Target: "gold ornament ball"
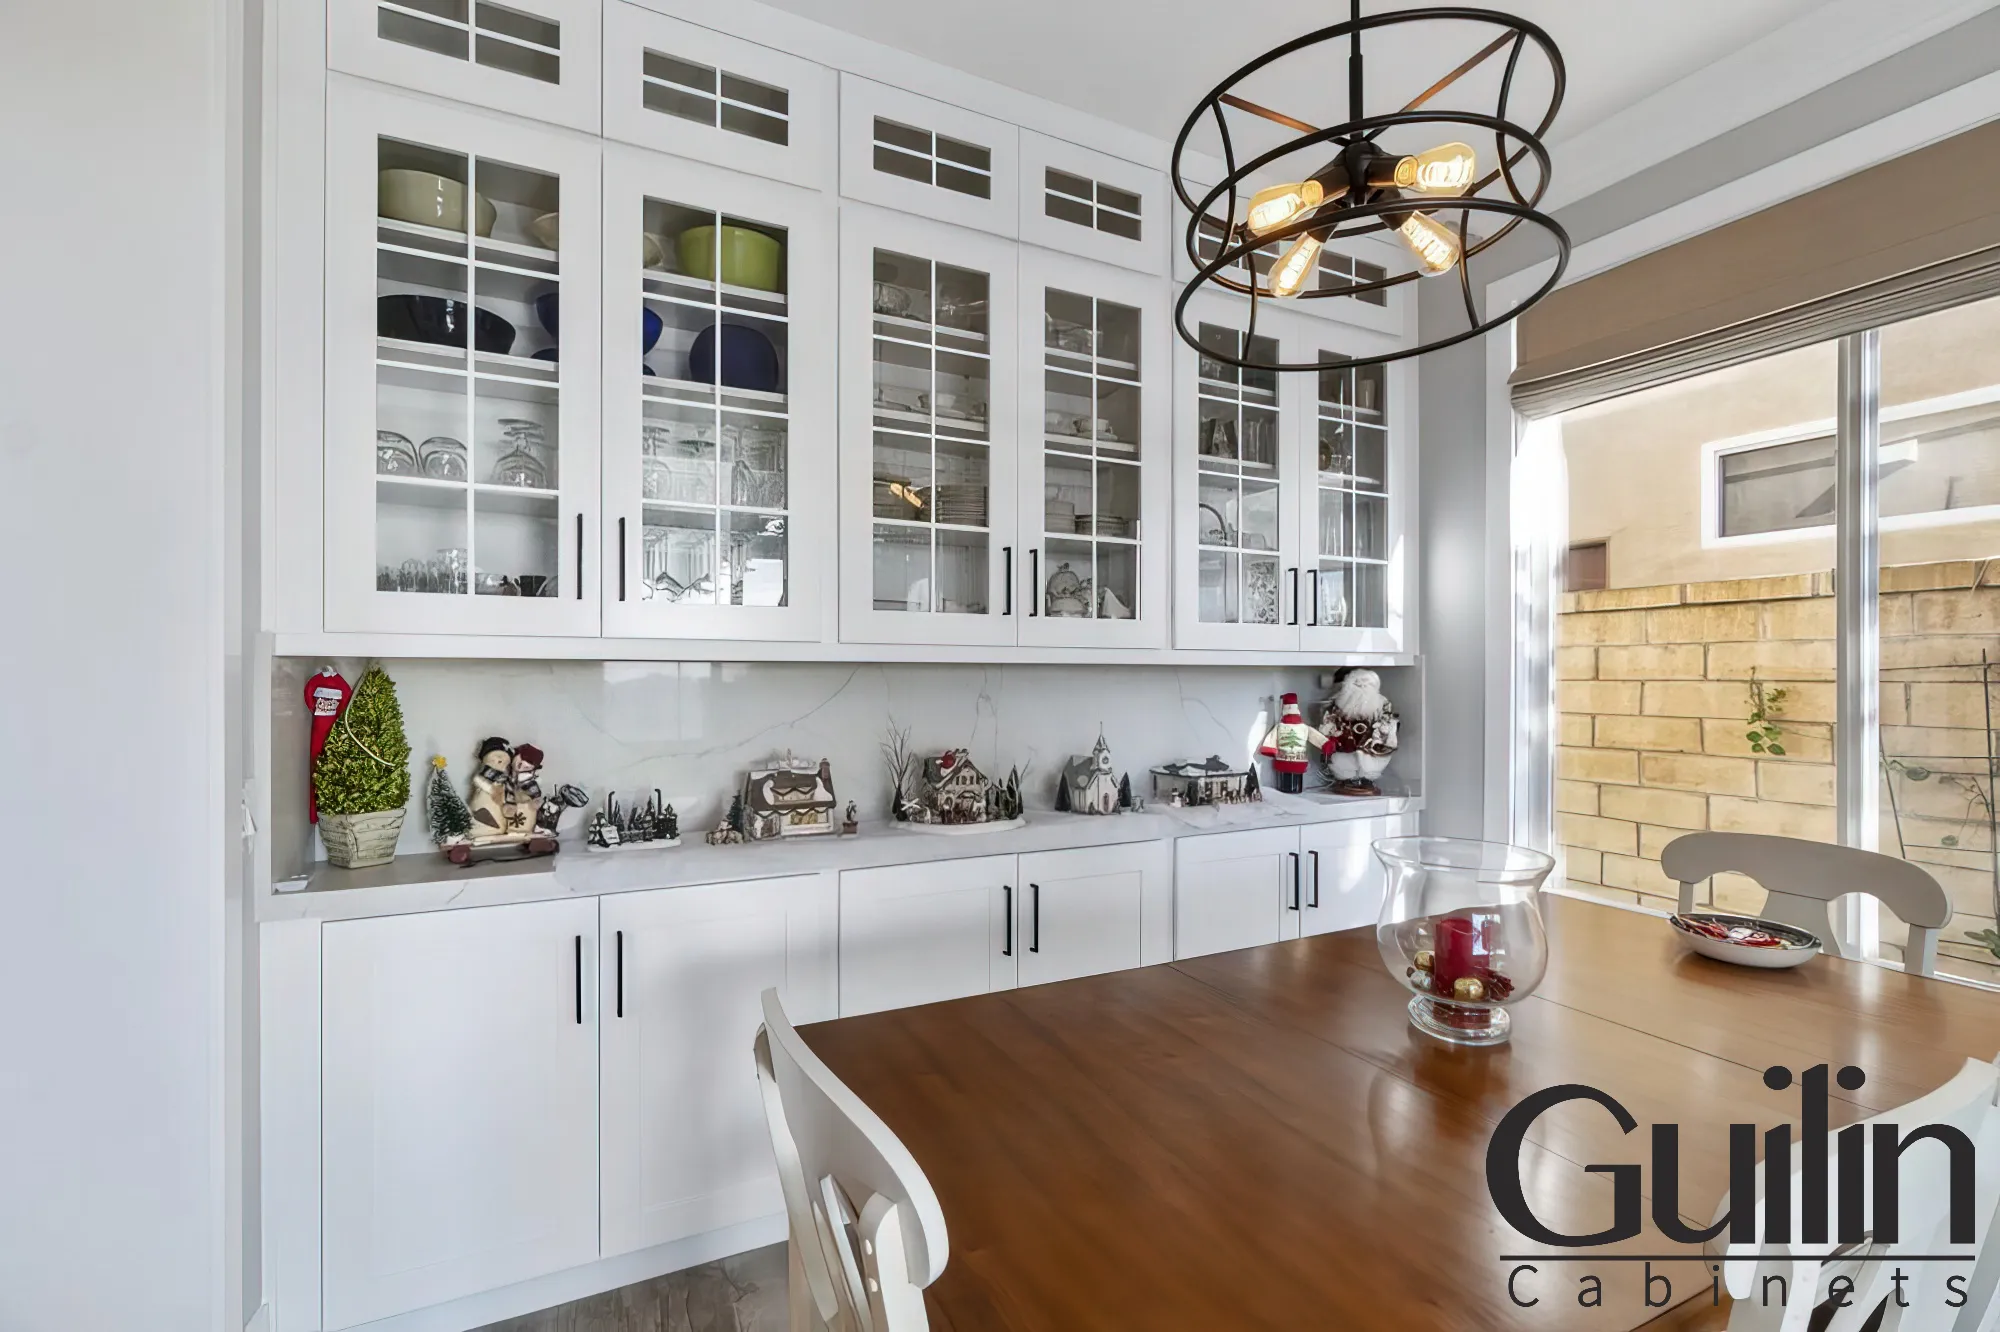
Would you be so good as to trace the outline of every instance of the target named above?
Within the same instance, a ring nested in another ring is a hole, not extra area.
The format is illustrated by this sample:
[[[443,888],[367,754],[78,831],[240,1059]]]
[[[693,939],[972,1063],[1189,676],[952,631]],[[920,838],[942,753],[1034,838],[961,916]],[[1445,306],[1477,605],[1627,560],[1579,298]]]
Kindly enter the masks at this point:
[[[1486,996],[1486,986],[1480,978],[1468,976],[1459,978],[1453,982],[1453,997],[1457,1000],[1471,1003],[1483,1001]]]
[[[1412,960],[1416,969],[1428,972],[1433,970],[1434,964],[1434,956],[1432,950],[1417,950]]]

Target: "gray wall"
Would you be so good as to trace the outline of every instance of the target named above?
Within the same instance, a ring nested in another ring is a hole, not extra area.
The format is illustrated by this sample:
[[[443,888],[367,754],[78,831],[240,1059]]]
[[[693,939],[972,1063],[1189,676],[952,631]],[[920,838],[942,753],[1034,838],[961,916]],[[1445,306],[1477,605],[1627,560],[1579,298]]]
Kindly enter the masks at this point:
[[[1487,469],[1485,348],[1476,342],[1423,357],[1420,376],[1420,514],[1425,536],[1420,633],[1426,655],[1431,743],[1426,783],[1426,832],[1481,836],[1486,792],[1487,632],[1508,633],[1508,606],[1488,606],[1489,495]],[[1600,237],[2000,68],[2000,10],[1996,8],[1555,212],[1577,245]],[[1474,277],[1486,283],[1554,254],[1540,236],[1525,228],[1475,264]],[[1420,283],[1419,322],[1427,337],[1465,327],[1456,283]],[[1560,146],[1550,149],[1558,173],[1562,163]]]

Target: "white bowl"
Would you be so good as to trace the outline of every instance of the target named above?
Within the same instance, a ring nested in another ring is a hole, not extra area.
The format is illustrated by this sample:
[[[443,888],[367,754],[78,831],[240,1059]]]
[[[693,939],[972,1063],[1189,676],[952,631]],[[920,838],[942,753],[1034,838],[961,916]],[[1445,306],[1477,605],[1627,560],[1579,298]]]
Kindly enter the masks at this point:
[[[1783,923],[1728,913],[1700,911],[1673,915],[1668,918],[1683,946],[1702,956],[1737,965],[1761,969],[1786,969],[1801,965],[1822,950],[1822,940],[1808,931]],[[1714,938],[1689,927],[1689,920],[1701,921],[1725,927],[1733,932],[1761,931],[1784,941],[1780,947],[1754,946],[1728,939]]]

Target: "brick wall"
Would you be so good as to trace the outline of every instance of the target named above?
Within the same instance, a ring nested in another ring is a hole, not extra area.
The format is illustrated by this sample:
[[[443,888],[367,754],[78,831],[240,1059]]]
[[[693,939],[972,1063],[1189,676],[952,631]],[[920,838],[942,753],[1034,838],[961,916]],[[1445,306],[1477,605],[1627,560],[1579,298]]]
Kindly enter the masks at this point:
[[[1833,740],[1835,653],[1833,575],[1822,573],[1567,593],[1559,628],[1557,808],[1569,885],[1588,895],[1670,909],[1678,888],[1658,867],[1662,847],[1687,830],[1715,829],[1836,840]],[[1937,767],[1985,770],[1985,701],[1975,673],[1946,668],[2000,655],[2000,564],[1967,561],[1882,569],[1883,748],[1889,755],[1936,756]],[[1987,817],[1963,787],[1893,777],[1904,839],[1933,848],[1909,852],[1944,883],[1958,913],[1945,935],[1949,970],[2000,980],[1992,955],[1963,939],[1967,931],[1995,926]],[[1758,755],[1747,739],[1752,674],[1768,688],[1788,691],[1777,717],[1785,755]],[[1724,909],[1756,910],[1763,893],[1748,881],[1725,875],[1714,884],[1714,901]],[[1898,829],[1885,788],[1881,849],[1898,852]]]

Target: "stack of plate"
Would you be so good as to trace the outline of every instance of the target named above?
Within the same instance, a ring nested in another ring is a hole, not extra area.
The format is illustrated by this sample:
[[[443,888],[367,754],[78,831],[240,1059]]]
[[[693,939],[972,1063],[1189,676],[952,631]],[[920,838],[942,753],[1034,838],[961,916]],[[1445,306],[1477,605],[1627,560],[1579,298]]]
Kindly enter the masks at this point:
[[[987,487],[982,483],[948,483],[935,486],[933,493],[933,521],[944,524],[973,527],[986,527],[988,522]]]
[[[1045,501],[1045,531],[1052,533],[1066,533],[1075,531],[1077,520],[1076,509],[1073,502],[1048,497]]]
[[[1100,536],[1124,538],[1130,536],[1130,524],[1128,519],[1118,516],[1099,514],[1095,519],[1095,534]],[[1084,520],[1079,520],[1079,530],[1083,530]]]

